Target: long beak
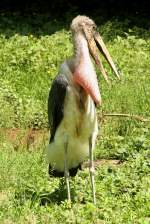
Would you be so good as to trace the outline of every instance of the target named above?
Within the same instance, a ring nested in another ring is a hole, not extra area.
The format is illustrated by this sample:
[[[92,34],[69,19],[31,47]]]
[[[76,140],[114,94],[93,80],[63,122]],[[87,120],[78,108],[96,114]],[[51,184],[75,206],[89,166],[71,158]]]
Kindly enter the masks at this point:
[[[95,62],[100,70],[104,78],[108,84],[110,84],[109,79],[107,73],[106,73],[102,63],[101,60],[99,60],[97,49],[96,44],[93,38],[92,37],[89,41],[88,39],[89,49],[92,56],[95,61]]]
[[[88,43],[90,52],[92,56],[95,61],[95,62],[99,68],[104,78],[108,84],[110,84],[109,79],[107,73],[106,73],[102,63],[100,59],[97,51],[97,46],[98,48],[105,58],[114,72],[116,76],[120,79],[120,77],[115,65],[105,45],[101,37],[98,32],[95,32],[94,35],[88,32],[84,26],[84,30]]]
[[[120,77],[115,65],[105,45],[101,37],[98,32],[95,32],[94,37],[94,38],[96,42],[96,44],[98,48],[102,53],[105,58],[114,72],[114,74],[118,77],[116,78],[120,79]],[[103,75],[104,77],[104,74]]]

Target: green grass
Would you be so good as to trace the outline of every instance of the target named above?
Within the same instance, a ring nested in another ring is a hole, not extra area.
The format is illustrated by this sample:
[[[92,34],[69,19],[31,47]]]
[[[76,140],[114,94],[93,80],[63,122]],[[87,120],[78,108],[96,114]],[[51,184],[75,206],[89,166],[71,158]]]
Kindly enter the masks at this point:
[[[97,206],[95,207],[92,203],[90,184],[88,170],[84,168],[71,182],[73,201],[71,210],[66,202],[66,190],[59,186],[59,180],[47,178],[47,167],[43,153],[47,144],[48,140],[39,145],[34,146],[32,150],[28,150],[21,144],[16,152],[12,144],[1,134],[0,139],[0,223],[98,223],[114,224],[135,223],[146,224],[150,223],[150,178],[149,174],[150,168],[150,123],[127,118],[106,118],[100,125],[100,131],[95,152],[95,159],[120,160],[120,164],[114,165],[106,163],[98,167],[96,172]],[[11,16],[1,15],[0,36],[0,128],[20,128],[25,129],[29,127],[47,128],[47,97],[52,80],[58,72],[61,63],[72,54],[71,36],[65,25],[57,21],[51,21],[45,16],[37,16],[36,20],[15,15]],[[150,65],[149,61],[150,53],[150,30],[136,26],[131,26],[128,20],[123,22],[113,19],[103,23],[98,28],[112,56],[122,73],[121,82],[115,80],[113,74],[105,62],[105,66],[110,76],[112,86],[108,87],[97,70],[100,83],[103,105],[98,110],[99,114],[112,112],[135,114],[150,118]]]

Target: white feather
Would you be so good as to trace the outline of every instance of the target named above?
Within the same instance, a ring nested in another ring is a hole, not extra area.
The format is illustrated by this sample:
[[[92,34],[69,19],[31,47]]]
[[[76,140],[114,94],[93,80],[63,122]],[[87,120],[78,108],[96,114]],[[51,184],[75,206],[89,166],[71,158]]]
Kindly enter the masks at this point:
[[[50,165],[55,169],[59,171],[64,171],[64,158],[65,152],[64,148],[66,140],[68,141],[68,155],[67,159],[68,163],[68,167],[69,169],[77,166],[87,158],[89,154],[89,138],[92,133],[93,139],[93,149],[94,147],[96,138],[98,130],[96,112],[94,103],[91,97],[89,95],[87,101],[85,111],[84,113],[80,111],[77,102],[76,98],[80,94],[76,88],[72,85],[69,85],[67,88],[66,98],[64,104],[64,115],[63,119],[58,127],[55,135],[54,140],[48,147],[47,152],[47,160]],[[66,64],[63,64],[61,73],[65,71],[65,74],[68,74],[69,70]],[[78,125],[80,127],[78,135],[76,129]]]

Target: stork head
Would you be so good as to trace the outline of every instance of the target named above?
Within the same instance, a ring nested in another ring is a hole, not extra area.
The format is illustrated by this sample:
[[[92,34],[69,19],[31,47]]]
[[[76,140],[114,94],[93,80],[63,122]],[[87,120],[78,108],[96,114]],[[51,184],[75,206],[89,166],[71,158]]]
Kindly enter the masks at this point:
[[[97,27],[94,21],[88,17],[86,16],[78,16],[74,18],[71,24],[71,30],[73,34],[74,35],[78,33],[82,33],[85,37],[88,43],[88,46],[90,53],[101,72],[106,81],[109,83],[109,80],[102,63],[100,59],[99,60],[98,50],[102,53],[105,58],[114,72],[114,73],[119,79],[119,74],[114,63],[100,35],[97,31]]]

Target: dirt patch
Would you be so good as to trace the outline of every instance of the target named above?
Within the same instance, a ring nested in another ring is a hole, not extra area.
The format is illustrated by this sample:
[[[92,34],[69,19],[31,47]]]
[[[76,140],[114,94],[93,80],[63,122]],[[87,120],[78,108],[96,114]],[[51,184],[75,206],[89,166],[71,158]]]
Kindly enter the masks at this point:
[[[0,129],[0,135],[2,140],[3,138],[3,141],[6,141],[10,143],[16,151],[19,150],[20,147],[24,147],[28,150],[30,150],[32,146],[33,147],[43,144],[45,141],[45,143],[48,142],[49,134],[48,130],[45,129],[41,130],[32,129],[32,128],[24,130],[24,129],[15,128],[13,129]]]
[[[120,160],[116,160],[110,159],[111,160],[103,159],[99,159],[101,160],[96,160],[94,161],[94,165],[95,169],[101,166],[107,165],[108,166],[114,166],[122,164],[121,163],[121,161]],[[82,165],[83,170],[84,168],[88,168],[89,166],[89,161],[86,161],[88,162],[84,162]]]
[[[8,193],[4,191],[1,191],[0,194],[0,206],[4,204],[5,203],[7,203],[9,199],[8,198]]]

